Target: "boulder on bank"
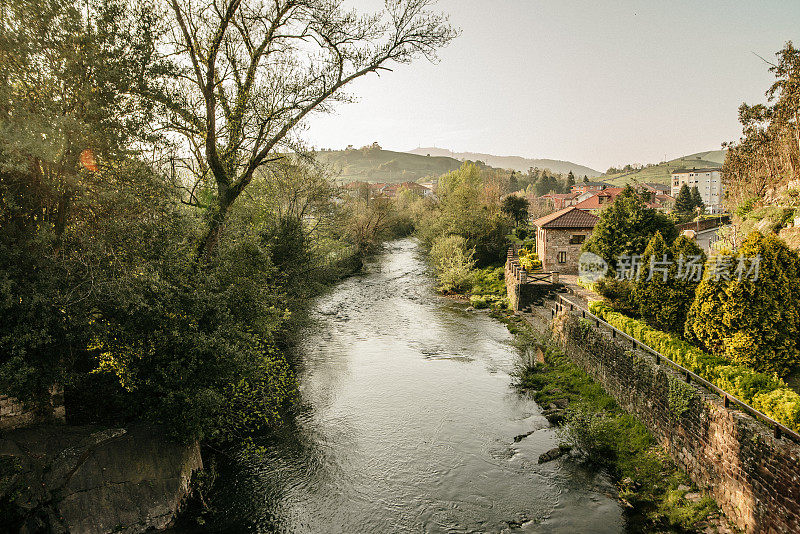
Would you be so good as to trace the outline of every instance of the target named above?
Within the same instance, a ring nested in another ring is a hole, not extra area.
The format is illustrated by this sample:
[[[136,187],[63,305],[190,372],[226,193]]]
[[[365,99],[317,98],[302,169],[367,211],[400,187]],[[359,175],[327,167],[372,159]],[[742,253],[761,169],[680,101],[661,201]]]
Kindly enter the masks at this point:
[[[22,429],[4,433],[0,440],[0,512],[22,532],[79,532],[88,534],[118,532],[133,534],[151,529],[163,529],[171,524],[189,490],[192,473],[202,468],[199,444],[180,444],[166,438],[158,427],[139,426],[126,429],[104,429],[82,426],[49,425]]]

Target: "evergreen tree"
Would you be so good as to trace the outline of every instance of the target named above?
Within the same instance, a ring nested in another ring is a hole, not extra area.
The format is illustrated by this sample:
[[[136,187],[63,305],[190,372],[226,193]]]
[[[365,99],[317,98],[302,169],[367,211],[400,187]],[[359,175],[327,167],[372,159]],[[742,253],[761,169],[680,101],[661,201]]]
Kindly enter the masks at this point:
[[[677,231],[673,222],[663,214],[647,206],[643,199],[628,184],[613,202],[601,212],[600,218],[591,235],[584,246],[584,250],[592,252],[604,258],[612,268],[616,266],[616,259],[623,254],[635,255],[643,253],[649,242],[656,232],[660,232],[666,243],[672,243],[677,236]]]
[[[650,241],[641,259],[642,273],[634,287],[634,296],[639,308],[639,315],[654,328],[682,335],[687,315],[695,296],[695,290],[699,282],[687,265],[703,266],[706,257],[695,242],[683,236],[678,237],[671,247],[667,245],[658,231]]]
[[[702,199],[701,195],[697,186],[693,186],[691,189],[691,197],[692,205],[693,209],[699,207],[701,213],[705,213],[705,205]]]
[[[567,178],[566,185],[566,192],[570,192],[572,187],[576,184],[575,176],[574,175],[572,171],[569,171]]]
[[[752,232],[741,246],[736,257],[730,257],[726,260],[716,257],[716,263],[711,263],[700,285],[687,322],[687,332],[704,345],[708,350],[759,371],[772,372],[784,376],[800,364],[800,257],[776,236]],[[754,279],[754,258],[758,258],[758,277]],[[721,261],[728,267],[723,271]]]
[[[529,203],[527,199],[521,196],[512,194],[505,197],[501,203],[501,211],[507,214],[515,221],[515,225],[518,225],[523,222],[528,218],[528,213]]]
[[[691,192],[688,186],[684,183],[681,187],[675,202],[675,211],[679,213],[691,212],[694,206]]]

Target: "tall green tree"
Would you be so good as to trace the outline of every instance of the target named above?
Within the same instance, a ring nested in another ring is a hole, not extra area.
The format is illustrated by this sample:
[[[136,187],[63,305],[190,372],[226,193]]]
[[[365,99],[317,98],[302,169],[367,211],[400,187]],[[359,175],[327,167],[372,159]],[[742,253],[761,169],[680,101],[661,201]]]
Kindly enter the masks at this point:
[[[516,225],[518,225],[526,221],[528,217],[529,201],[524,197],[512,194],[505,196],[501,203],[501,210],[508,215],[514,220]]]
[[[701,195],[697,186],[696,185],[691,188],[691,197],[692,209],[699,208],[700,213],[705,213],[705,205]]]
[[[681,187],[675,201],[675,205],[674,210],[679,213],[687,213],[693,211],[694,205],[690,188],[684,183]]]
[[[343,0],[230,0],[200,4],[185,0],[172,0],[160,17],[167,31],[151,53],[181,67],[178,75],[164,78],[160,83],[138,84],[139,93],[161,105],[164,129],[184,138],[192,157],[180,159],[195,182],[188,184],[186,202],[207,210],[207,227],[198,252],[207,257],[213,252],[230,209],[260,170],[281,159],[284,152],[301,149],[293,133],[310,113],[329,111],[334,103],[351,99],[342,91],[354,81],[366,75],[388,70],[390,64],[407,63],[420,56],[430,59],[456,35],[444,16],[428,11],[432,0],[403,0],[387,3],[383,13],[363,16],[345,6]],[[205,189],[210,193],[205,201],[191,192]]]
[[[601,212],[600,218],[591,235],[584,245],[584,250],[592,252],[602,257],[614,268],[618,257],[624,254],[633,255],[641,255],[649,242],[657,232],[660,232],[665,242],[670,244],[678,235],[674,224],[664,215],[654,209],[648,207],[643,199],[628,185],[617,197],[614,202]]]
[[[649,324],[655,328],[679,335],[683,335],[687,314],[695,298],[695,290],[700,281],[700,277],[706,256],[693,240],[680,235],[669,247],[658,231],[650,241],[642,257],[642,274],[637,280],[634,287],[634,300],[638,305],[639,315]]]
[[[769,69],[776,79],[766,92],[767,103],[743,104],[739,107],[739,121],[742,126],[742,136],[738,141],[729,144],[723,168],[723,176],[726,186],[726,200],[732,212],[739,206],[763,197],[768,189],[783,183],[788,179],[800,179],[800,50],[789,41],[775,54],[776,58]]]
[[[566,192],[569,192],[571,189],[576,183],[575,177],[572,171],[570,170],[567,177],[566,184]]]

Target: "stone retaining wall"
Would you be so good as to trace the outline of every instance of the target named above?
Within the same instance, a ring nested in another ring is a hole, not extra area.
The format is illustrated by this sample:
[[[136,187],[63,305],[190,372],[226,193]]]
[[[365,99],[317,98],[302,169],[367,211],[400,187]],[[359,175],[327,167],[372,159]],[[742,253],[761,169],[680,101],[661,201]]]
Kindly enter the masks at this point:
[[[579,319],[571,314],[562,313],[552,322],[555,336],[565,353],[594,378],[630,413],[635,414],[646,425],[675,461],[699,487],[706,489],[715,499],[728,518],[747,533],[800,533],[800,445],[786,439],[776,439],[769,428],[740,411],[726,408],[719,397],[686,382],[669,367],[657,364],[651,355],[635,350],[594,327],[593,323]]]

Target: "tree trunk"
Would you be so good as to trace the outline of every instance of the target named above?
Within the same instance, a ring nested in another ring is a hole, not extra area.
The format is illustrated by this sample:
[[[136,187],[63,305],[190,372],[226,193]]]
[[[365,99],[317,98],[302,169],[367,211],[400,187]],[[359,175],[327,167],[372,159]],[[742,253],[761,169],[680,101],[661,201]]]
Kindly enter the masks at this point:
[[[197,252],[197,259],[209,260],[215,252],[218,242],[220,233],[223,227],[228,209],[231,203],[226,198],[221,198],[215,211],[208,221],[207,229],[203,238],[200,242]]]

